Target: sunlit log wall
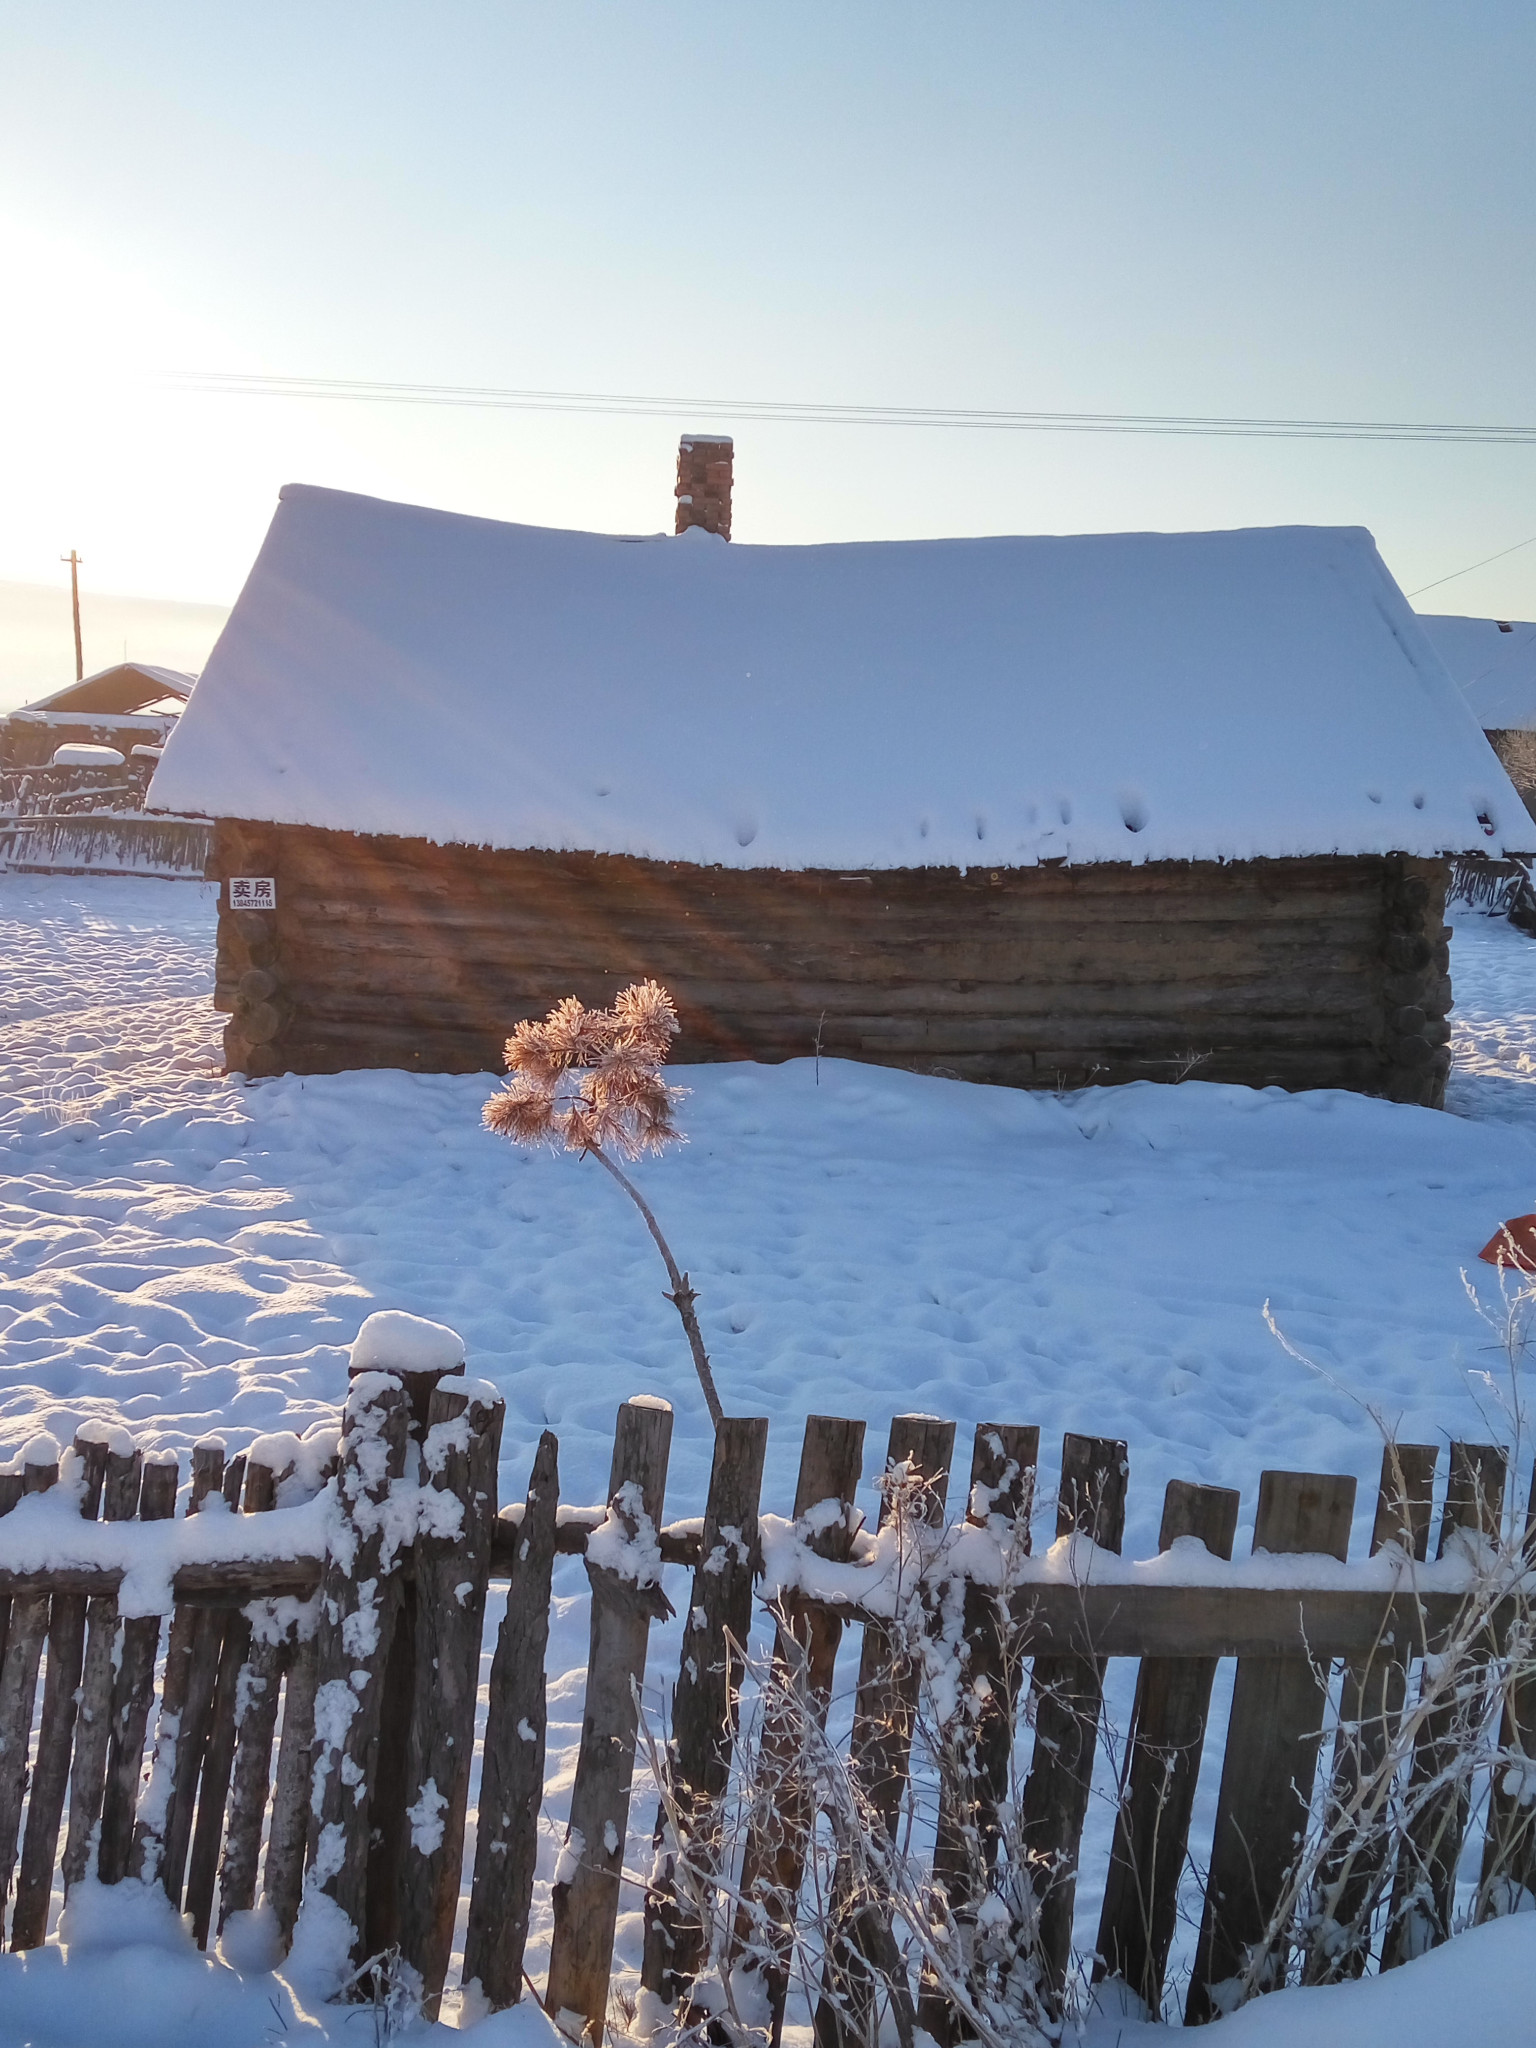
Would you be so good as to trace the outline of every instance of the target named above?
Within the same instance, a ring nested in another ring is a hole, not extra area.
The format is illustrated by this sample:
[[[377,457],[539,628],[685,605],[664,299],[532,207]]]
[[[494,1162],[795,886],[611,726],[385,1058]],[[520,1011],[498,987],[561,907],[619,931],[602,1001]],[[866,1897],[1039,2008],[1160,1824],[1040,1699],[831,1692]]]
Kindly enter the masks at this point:
[[[210,871],[221,881],[217,1001],[231,1016],[225,1039],[228,1068],[254,1075],[385,1066],[428,1071],[497,1071],[509,1027],[571,993],[601,1004],[632,979],[654,975],[674,992],[683,1021],[679,1060],[843,1057],[973,1080],[1052,1089],[1146,1078],[1345,1088],[1438,1106],[1444,1096],[1450,998],[1445,862],[1395,857],[1324,857],[1252,862],[828,872],[741,871],[604,856],[505,851],[224,820],[217,827]],[[274,878],[275,913],[229,908],[229,877]]]

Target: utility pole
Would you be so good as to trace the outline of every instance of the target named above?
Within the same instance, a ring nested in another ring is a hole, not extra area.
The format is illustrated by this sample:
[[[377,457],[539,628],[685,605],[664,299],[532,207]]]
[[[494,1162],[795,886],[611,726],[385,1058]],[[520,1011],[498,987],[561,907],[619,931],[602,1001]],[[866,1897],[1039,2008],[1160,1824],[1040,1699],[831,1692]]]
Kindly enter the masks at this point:
[[[71,570],[72,603],[77,682],[83,679],[83,660],[78,575],[80,560],[76,551],[72,550],[69,556],[59,558],[69,563]]]

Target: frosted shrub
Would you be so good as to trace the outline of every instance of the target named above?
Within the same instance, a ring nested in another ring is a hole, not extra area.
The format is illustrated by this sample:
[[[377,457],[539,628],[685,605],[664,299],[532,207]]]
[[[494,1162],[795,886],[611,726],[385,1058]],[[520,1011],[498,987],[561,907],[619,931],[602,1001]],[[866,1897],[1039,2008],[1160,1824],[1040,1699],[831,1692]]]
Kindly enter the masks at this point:
[[[670,994],[653,980],[621,990],[610,1011],[589,1009],[572,995],[555,1006],[544,1020],[519,1022],[505,1046],[509,1083],[484,1106],[483,1121],[493,1131],[525,1146],[547,1143],[597,1160],[635,1203],[665,1264],[671,1285],[666,1297],[678,1308],[711,1421],[718,1427],[724,1416],[695,1310],[696,1295],[685,1272],[681,1271],[648,1203],[613,1155],[632,1160],[683,1140],[673,1121],[674,1106],[685,1091],[668,1085],[661,1075],[679,1026]]]

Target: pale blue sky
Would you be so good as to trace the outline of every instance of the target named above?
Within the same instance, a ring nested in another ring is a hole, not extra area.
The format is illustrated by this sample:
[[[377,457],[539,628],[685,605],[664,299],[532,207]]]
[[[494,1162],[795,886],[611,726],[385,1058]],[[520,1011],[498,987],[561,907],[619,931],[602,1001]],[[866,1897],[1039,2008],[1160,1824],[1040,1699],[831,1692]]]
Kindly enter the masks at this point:
[[[685,421],[403,409],[177,394],[154,381],[177,368],[898,404],[1528,422],[1536,418],[1536,7],[1520,2],[1081,0],[1059,5],[548,0],[548,4],[47,4],[9,0],[0,14],[1,579],[58,582],[58,553],[78,546],[94,589],[224,603],[234,596],[284,480],[296,478],[534,522],[637,531],[666,526],[678,426],[736,429],[738,538],[769,540],[1322,521],[1368,524],[1407,589],[1536,533],[1536,449],[1003,434],[741,423],[699,410]],[[1536,546],[1424,597],[1425,608],[1536,616]]]

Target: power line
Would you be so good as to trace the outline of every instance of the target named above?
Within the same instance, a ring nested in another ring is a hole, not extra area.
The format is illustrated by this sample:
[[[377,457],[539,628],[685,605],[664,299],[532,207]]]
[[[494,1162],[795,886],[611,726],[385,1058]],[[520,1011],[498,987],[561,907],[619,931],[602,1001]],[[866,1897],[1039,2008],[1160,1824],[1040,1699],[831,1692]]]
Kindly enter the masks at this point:
[[[1353,441],[1445,442],[1515,446],[1536,444],[1536,426],[1499,426],[1444,422],[1370,421],[886,406],[401,383],[188,370],[169,375],[171,388],[199,394],[659,417],[730,417],[768,422],[895,427],[943,427],[979,430],[1099,433]]]
[[[1465,568],[1454,572],[1406,594],[1410,599],[1465,575],[1531,545],[1536,542],[1536,534],[1525,540]]]

